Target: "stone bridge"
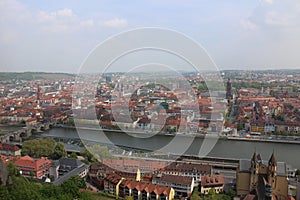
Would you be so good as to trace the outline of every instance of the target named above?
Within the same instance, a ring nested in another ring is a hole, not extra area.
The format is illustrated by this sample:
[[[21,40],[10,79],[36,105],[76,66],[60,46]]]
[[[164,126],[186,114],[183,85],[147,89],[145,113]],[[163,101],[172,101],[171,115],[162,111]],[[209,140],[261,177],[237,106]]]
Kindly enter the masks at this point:
[[[56,125],[56,121],[52,121],[50,122],[41,123],[41,122],[35,124],[20,128],[21,129],[2,136],[0,136],[0,143],[7,143],[13,141],[19,141],[22,139],[20,138],[25,138],[29,137],[33,134],[38,134],[51,128]]]

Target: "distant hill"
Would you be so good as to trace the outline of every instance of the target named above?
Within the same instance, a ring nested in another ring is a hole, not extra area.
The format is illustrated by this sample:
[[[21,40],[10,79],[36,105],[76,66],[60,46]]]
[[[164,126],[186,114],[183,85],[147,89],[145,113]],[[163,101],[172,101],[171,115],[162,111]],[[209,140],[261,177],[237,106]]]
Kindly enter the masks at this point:
[[[0,72],[0,81],[13,80],[37,80],[41,79],[52,80],[58,80],[71,78],[76,76],[74,74],[62,73],[57,73],[39,72]]]

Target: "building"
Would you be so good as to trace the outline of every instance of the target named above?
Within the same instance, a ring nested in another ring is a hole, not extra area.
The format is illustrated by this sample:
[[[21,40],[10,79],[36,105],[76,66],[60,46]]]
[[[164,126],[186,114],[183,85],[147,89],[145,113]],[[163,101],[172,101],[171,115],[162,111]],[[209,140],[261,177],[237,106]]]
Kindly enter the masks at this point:
[[[255,121],[257,122],[252,122],[250,125],[250,130],[251,132],[255,132],[264,133],[265,131],[265,123],[261,121]]]
[[[214,190],[216,194],[223,192],[224,188],[224,179],[223,175],[212,175],[210,176],[202,176],[201,181],[201,194],[209,194],[207,193],[211,190]]]
[[[192,193],[195,185],[193,177],[183,176],[176,175],[160,174],[156,174],[158,175],[154,175],[152,179],[152,183],[158,185],[172,187],[175,191],[175,196],[178,197],[190,197],[190,196]]]
[[[211,171],[212,169],[211,165],[205,164],[186,163],[180,162],[173,162],[165,167],[161,170],[158,172],[161,173],[169,175],[174,175],[192,177],[195,181],[195,182],[196,187],[201,180],[201,177],[207,175],[211,175]]]
[[[169,200],[173,200],[174,198],[174,189],[170,187],[157,185],[147,182],[143,182],[135,180],[130,180],[123,178],[117,174],[113,173],[110,173],[104,180],[104,190],[105,192],[116,196],[117,197],[121,197],[123,198],[127,196],[132,196],[134,200]]]
[[[16,167],[20,169],[21,174],[25,176],[32,176],[39,179],[48,174],[48,169],[49,169],[51,165],[51,161],[48,158],[42,157],[39,159],[34,159],[29,156],[23,156],[15,162]]]
[[[60,158],[59,160],[54,162],[55,163],[51,166],[50,175],[50,176],[54,177],[55,180],[53,182],[54,185],[59,185],[65,181],[73,176],[78,175],[82,178],[86,177],[88,172],[89,166],[82,162],[74,158]]]
[[[268,196],[274,197],[278,200],[284,200],[288,199],[288,184],[286,164],[283,162],[277,162],[273,153],[268,161],[262,160],[260,154],[254,153],[251,160],[240,160],[238,169],[237,174],[237,195],[244,197],[249,194],[256,195],[258,200],[265,199],[266,194]]]
[[[228,79],[226,86],[226,99],[229,101],[233,99],[232,90],[232,85],[230,79]]]
[[[21,154],[21,150],[18,146],[9,144],[0,144],[0,154],[10,156],[20,156]]]

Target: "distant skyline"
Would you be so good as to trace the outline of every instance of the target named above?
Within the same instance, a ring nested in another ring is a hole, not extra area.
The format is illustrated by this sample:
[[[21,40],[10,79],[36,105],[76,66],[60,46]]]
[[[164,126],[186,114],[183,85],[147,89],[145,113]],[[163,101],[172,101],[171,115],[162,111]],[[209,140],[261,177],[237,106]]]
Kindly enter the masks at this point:
[[[36,71],[76,73],[84,60],[92,49],[101,42],[113,35],[136,28],[147,27],[160,27],[178,31],[194,39],[205,48],[220,70],[236,69],[247,70],[278,69],[300,69],[300,59],[299,55],[300,49],[300,0],[247,0],[243,1],[231,0],[220,1],[216,0],[161,0],[127,1],[107,0],[95,1],[65,0],[43,1],[25,0],[21,1],[9,0],[0,0],[0,71]],[[128,70],[120,66],[115,69],[121,71]]]

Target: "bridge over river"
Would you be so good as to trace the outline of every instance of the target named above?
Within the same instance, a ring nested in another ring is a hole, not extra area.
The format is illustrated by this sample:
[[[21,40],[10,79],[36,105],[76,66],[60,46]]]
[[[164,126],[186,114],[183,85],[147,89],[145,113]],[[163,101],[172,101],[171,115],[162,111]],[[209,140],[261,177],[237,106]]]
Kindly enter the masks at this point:
[[[52,121],[50,122],[45,122],[43,123],[39,122],[33,125],[31,125],[24,127],[20,127],[18,130],[10,131],[8,133],[1,136],[0,137],[0,142],[3,143],[8,143],[13,141],[14,142],[18,142],[22,140],[22,138],[26,138],[31,136],[32,134],[37,133],[41,133],[50,129],[56,125],[56,121]]]

